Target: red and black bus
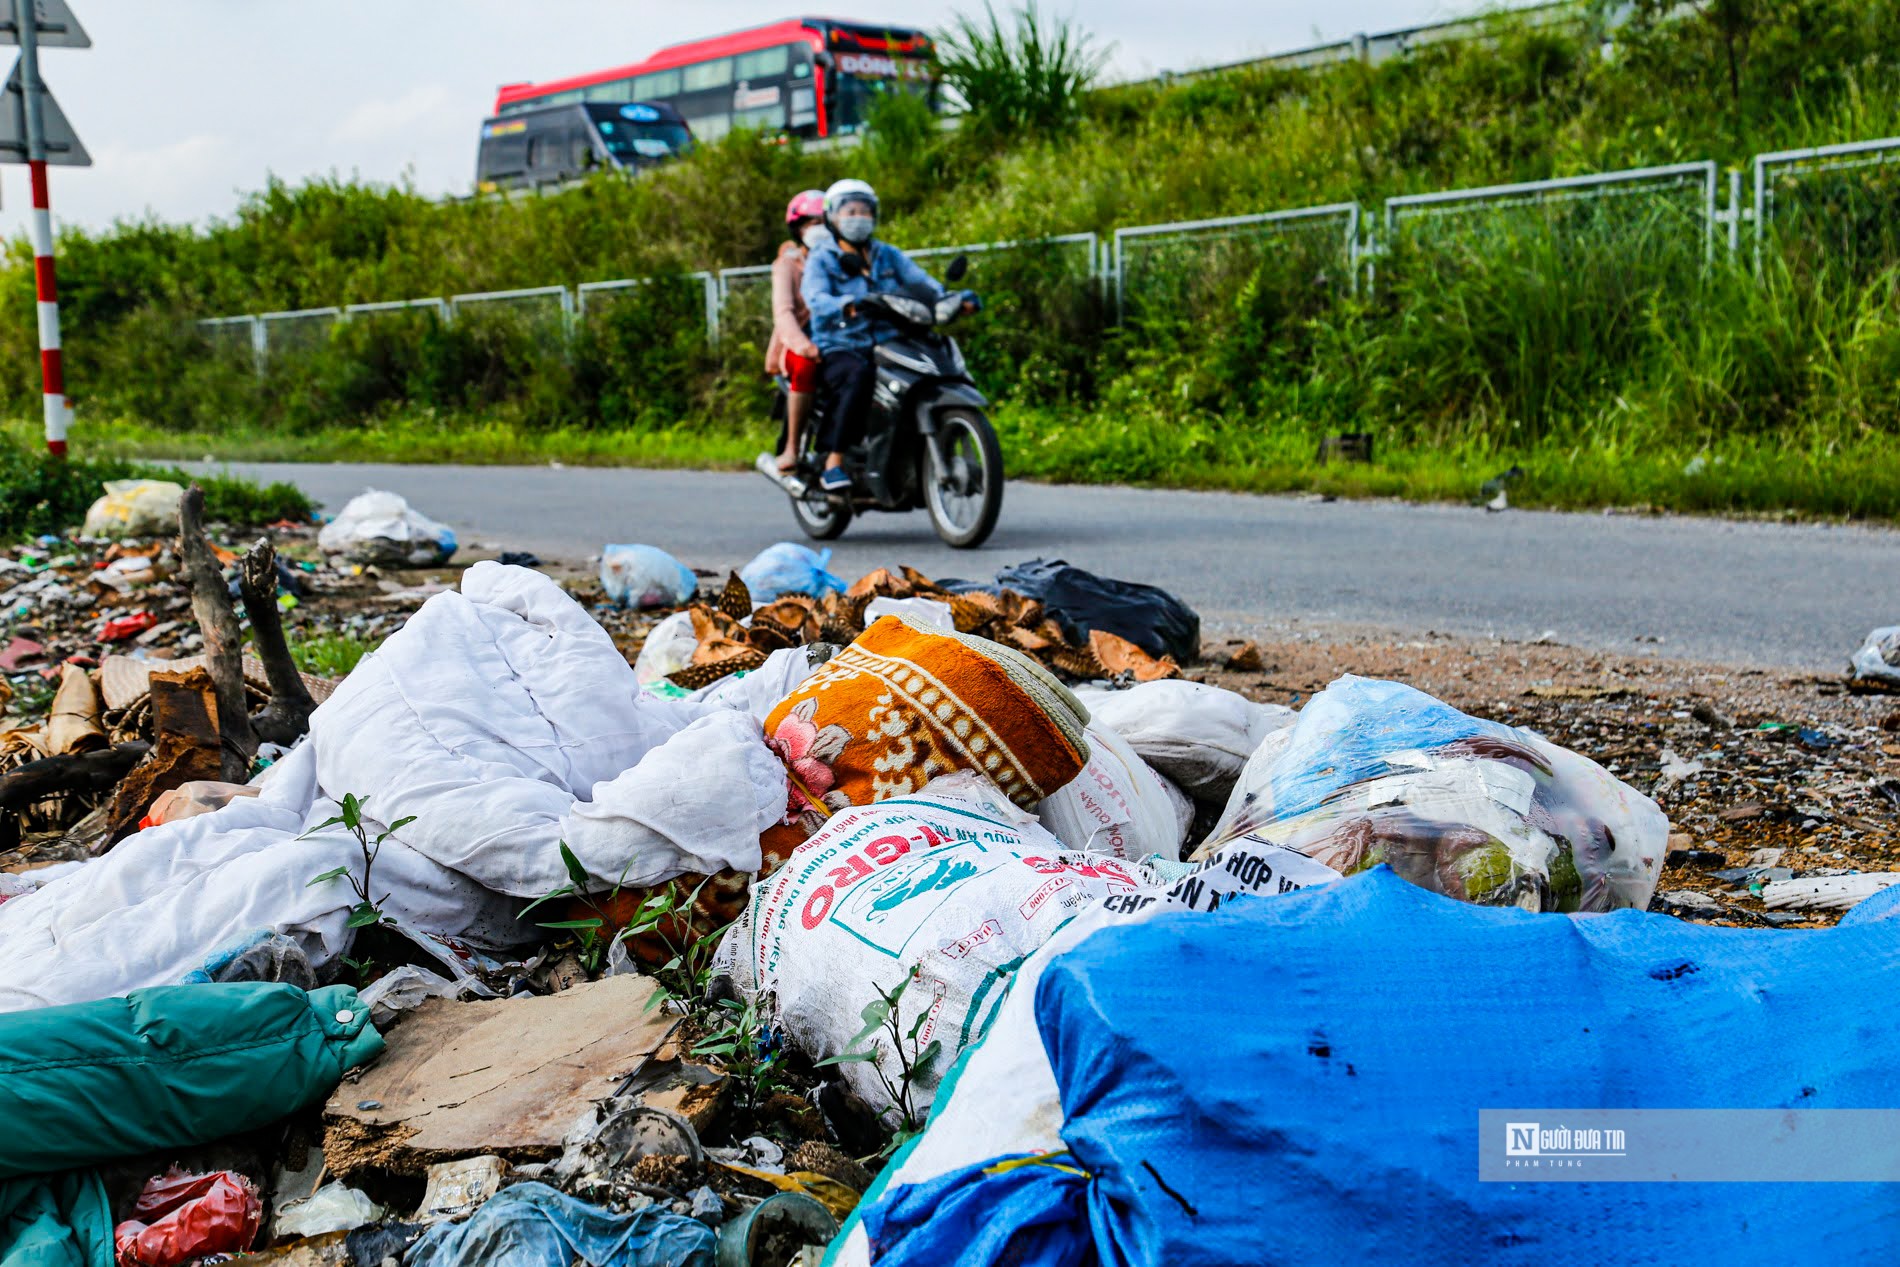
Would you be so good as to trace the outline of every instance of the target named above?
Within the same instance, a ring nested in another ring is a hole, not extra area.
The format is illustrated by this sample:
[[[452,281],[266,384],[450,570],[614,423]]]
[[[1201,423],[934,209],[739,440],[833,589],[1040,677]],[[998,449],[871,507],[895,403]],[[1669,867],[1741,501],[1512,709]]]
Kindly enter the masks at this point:
[[[494,113],[498,117],[549,106],[589,103],[653,102],[677,109],[699,141],[714,141],[737,126],[807,138],[847,135],[861,128],[872,100],[894,90],[918,94],[939,110],[934,44],[926,32],[815,18],[793,19],[665,48],[643,62],[555,81],[504,85],[498,92]]]

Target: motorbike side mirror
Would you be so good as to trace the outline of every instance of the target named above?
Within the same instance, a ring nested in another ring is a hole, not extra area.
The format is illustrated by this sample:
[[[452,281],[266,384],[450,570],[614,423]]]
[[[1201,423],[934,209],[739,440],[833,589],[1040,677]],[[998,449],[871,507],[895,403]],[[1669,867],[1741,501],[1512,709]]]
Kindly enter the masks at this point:
[[[863,258],[859,255],[849,252],[840,252],[840,267],[846,276],[855,278],[863,275],[865,270]]]
[[[961,281],[968,272],[969,260],[967,254],[958,254],[950,263],[945,271],[945,280],[953,284]]]

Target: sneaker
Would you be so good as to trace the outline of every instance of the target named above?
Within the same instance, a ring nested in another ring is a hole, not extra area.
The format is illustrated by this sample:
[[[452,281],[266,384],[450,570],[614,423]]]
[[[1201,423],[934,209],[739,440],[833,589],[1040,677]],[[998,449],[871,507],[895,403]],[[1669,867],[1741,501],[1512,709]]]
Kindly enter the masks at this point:
[[[848,493],[852,485],[851,476],[841,467],[825,469],[821,477],[821,488],[827,493]]]

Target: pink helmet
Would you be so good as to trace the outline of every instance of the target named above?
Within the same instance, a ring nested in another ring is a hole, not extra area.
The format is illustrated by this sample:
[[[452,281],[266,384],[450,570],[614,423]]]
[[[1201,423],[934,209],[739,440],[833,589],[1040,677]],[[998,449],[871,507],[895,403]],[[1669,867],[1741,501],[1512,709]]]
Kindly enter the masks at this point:
[[[790,201],[786,210],[786,221],[789,227],[805,219],[822,219],[826,213],[824,192],[816,189],[807,189],[794,196]]]

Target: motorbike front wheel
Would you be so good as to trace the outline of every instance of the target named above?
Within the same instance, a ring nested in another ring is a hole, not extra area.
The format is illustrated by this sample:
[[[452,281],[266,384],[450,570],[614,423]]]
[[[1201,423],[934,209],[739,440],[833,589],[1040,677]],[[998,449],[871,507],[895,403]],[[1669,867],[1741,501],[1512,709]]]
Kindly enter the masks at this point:
[[[939,413],[936,441],[925,445],[923,477],[926,506],[937,535],[952,548],[976,548],[992,533],[1001,512],[1004,476],[1001,448],[991,424],[983,412],[957,407]]]

